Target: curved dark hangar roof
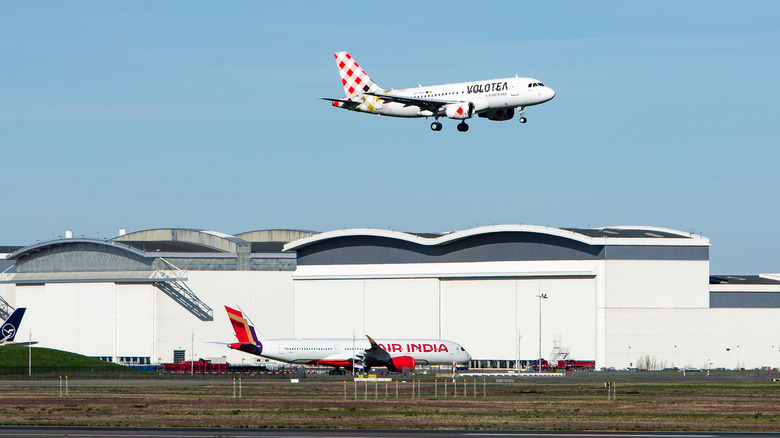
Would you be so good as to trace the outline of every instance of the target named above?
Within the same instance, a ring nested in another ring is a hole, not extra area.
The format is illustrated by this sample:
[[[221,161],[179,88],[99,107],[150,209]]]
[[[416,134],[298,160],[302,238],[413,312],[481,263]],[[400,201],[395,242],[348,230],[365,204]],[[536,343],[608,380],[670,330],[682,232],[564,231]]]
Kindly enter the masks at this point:
[[[326,232],[292,242],[284,246],[285,251],[296,251],[299,265],[470,262],[501,261],[629,259],[708,260],[709,239],[679,231],[652,227],[612,227],[589,230],[565,229],[528,225],[499,225],[481,227],[438,235],[423,235],[375,229],[355,229]]]

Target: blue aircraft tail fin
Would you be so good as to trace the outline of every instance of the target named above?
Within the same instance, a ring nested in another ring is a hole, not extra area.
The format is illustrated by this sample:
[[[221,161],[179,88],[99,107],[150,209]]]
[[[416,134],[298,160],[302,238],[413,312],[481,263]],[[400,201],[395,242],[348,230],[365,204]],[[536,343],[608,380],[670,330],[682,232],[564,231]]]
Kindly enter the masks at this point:
[[[0,328],[0,343],[9,342],[13,341],[17,333],[22,319],[27,308],[17,308],[2,325]]]

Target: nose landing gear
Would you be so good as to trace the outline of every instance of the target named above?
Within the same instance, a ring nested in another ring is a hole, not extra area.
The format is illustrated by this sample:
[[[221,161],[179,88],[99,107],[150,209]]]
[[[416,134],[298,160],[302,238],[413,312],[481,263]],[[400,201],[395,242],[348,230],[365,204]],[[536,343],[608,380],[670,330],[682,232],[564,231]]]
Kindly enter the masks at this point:
[[[520,119],[519,117],[519,122],[524,124],[525,122],[526,124],[527,120],[524,116],[524,107],[520,107],[519,109],[519,113]]]

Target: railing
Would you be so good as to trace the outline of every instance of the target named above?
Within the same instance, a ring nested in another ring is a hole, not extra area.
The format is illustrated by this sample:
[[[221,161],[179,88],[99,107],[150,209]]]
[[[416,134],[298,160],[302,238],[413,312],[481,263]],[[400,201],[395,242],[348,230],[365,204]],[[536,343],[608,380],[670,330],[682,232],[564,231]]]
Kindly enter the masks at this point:
[[[173,269],[171,270],[159,270],[154,272],[150,278],[164,280],[164,281],[154,281],[155,286],[183,307],[202,321],[213,321],[213,309],[204,302],[198,298],[196,294],[188,287],[184,281],[187,277],[187,271],[178,269],[175,265],[162,258],[159,259]]]
[[[0,318],[2,318],[2,320],[7,320],[14,309],[1,295],[0,298]]]

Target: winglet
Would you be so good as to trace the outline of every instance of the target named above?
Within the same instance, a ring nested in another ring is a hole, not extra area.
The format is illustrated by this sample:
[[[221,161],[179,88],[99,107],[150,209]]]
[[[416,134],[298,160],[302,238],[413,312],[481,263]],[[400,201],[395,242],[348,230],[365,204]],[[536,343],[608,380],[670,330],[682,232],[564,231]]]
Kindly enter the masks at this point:
[[[368,335],[366,335],[366,336],[370,343],[372,349],[373,348],[377,348],[379,347],[375,340],[374,340]]]

